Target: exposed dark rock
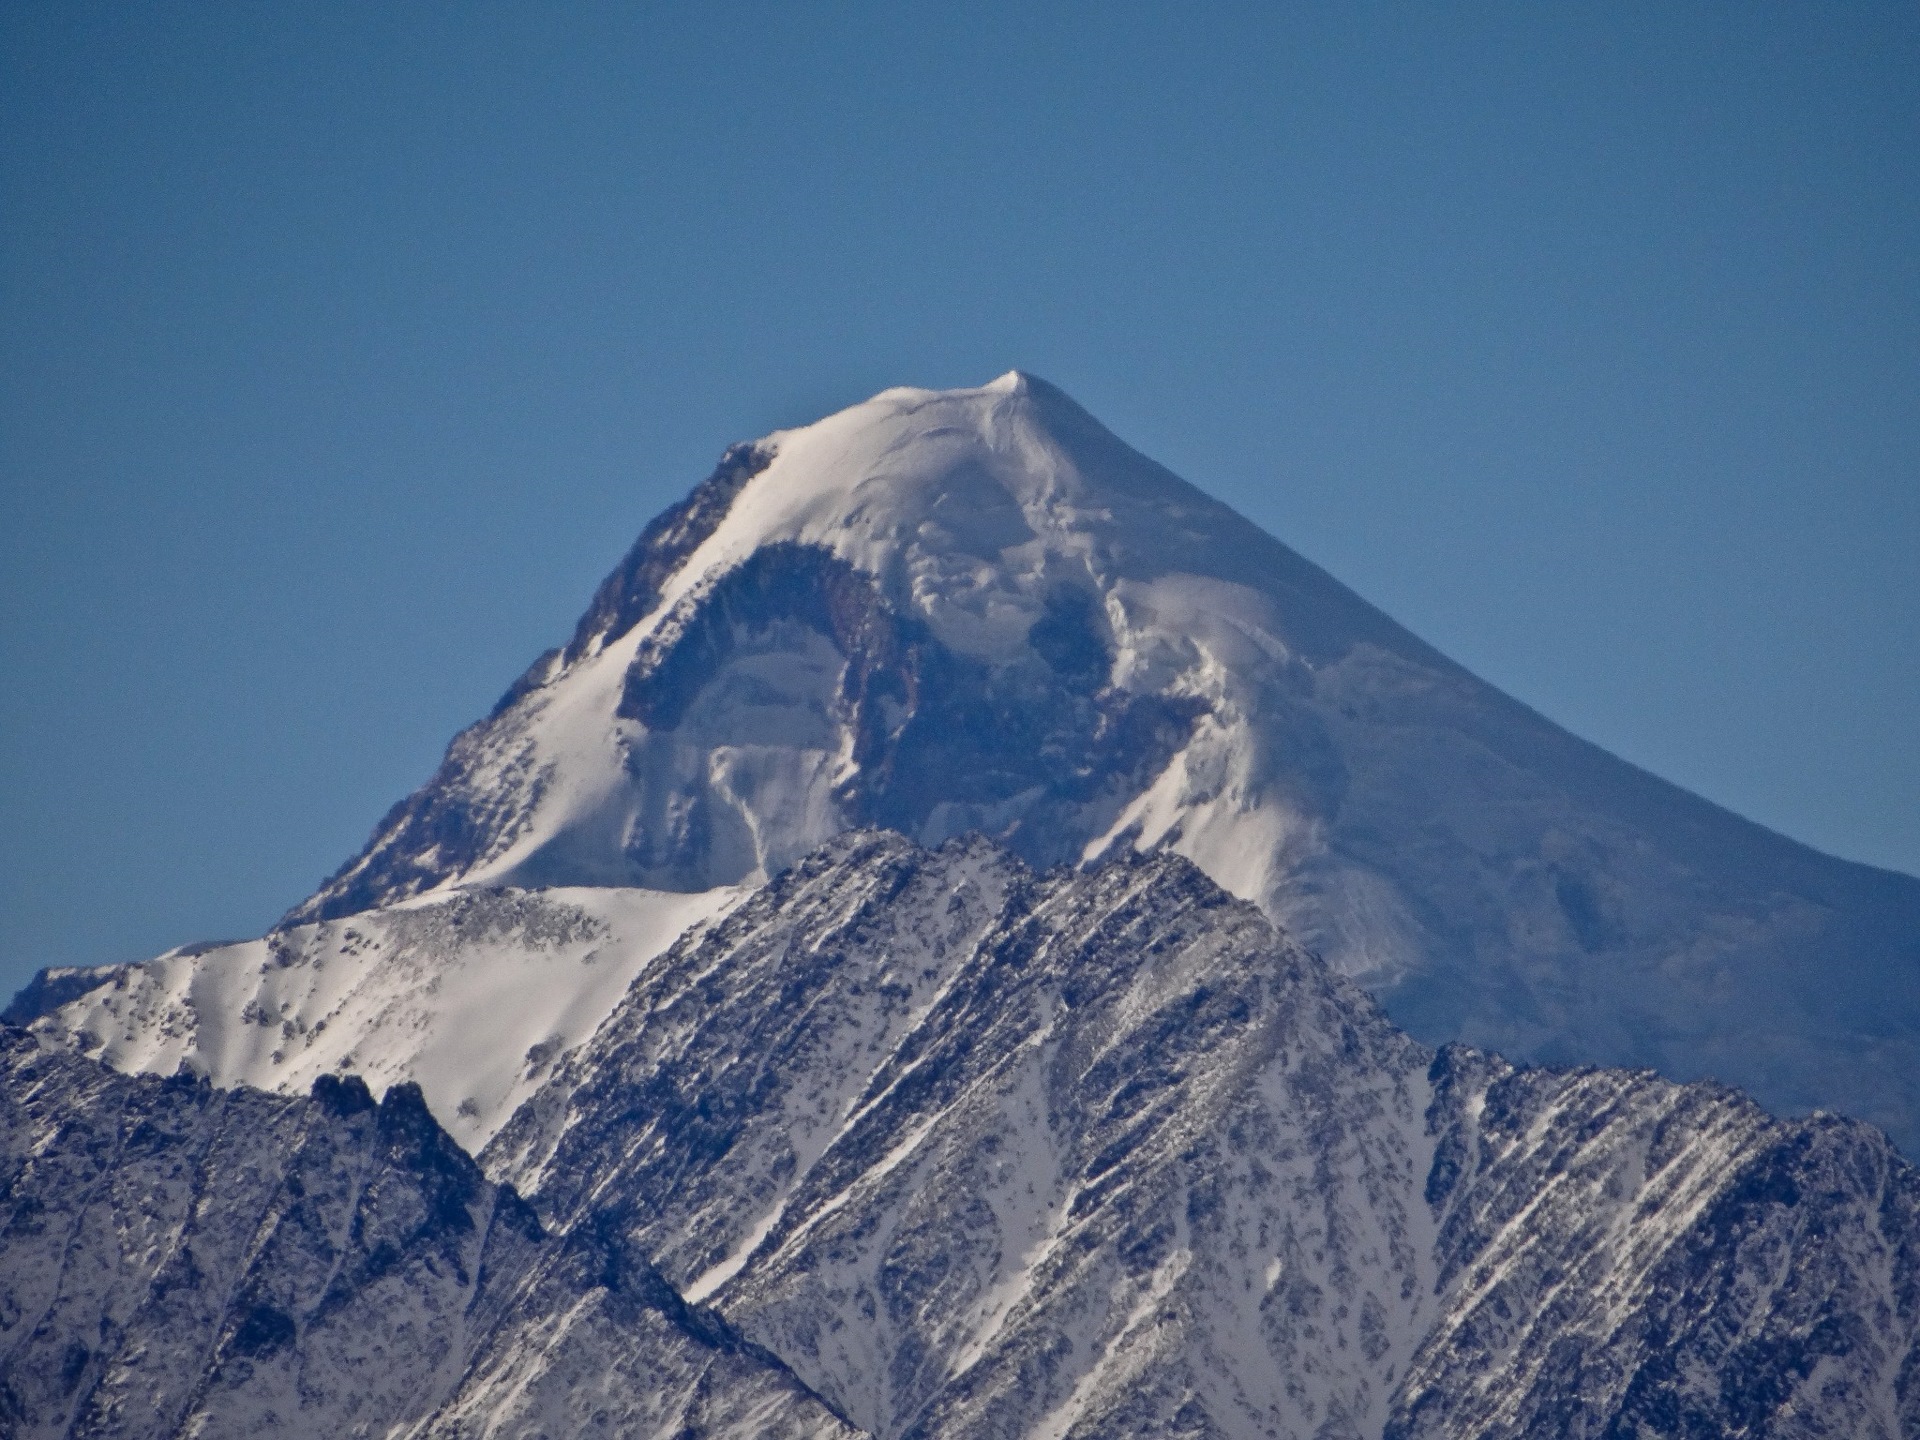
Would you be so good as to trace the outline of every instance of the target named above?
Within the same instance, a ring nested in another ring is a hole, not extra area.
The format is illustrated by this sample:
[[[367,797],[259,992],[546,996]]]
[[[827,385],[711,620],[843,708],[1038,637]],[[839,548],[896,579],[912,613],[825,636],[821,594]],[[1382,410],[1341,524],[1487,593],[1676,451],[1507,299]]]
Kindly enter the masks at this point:
[[[751,441],[728,446],[714,472],[686,497],[649,522],[621,564],[600,586],[562,655],[563,664],[577,660],[596,644],[603,646],[621,637],[659,604],[661,586],[714,531],[747,481],[771,463],[772,452]]]
[[[619,1434],[852,1435],[778,1362],[672,1291],[641,1258],[611,1269],[588,1245],[549,1237],[513,1191],[490,1185],[428,1115],[415,1088],[397,1087],[376,1107],[357,1078],[321,1081],[312,1101],[115,1074],[86,1059],[41,1053],[26,1033],[0,1026],[0,1411],[8,1437],[335,1435],[572,1435],[601,1426]]]
[[[41,969],[12,999],[4,1011],[0,1011],[0,1024],[23,1027],[111,980],[122,967],[109,965],[96,967],[54,967]]]
[[[672,731],[742,642],[795,624],[826,638],[845,662],[833,702],[834,718],[851,730],[853,770],[835,796],[851,822],[881,826],[937,842],[961,827],[946,811],[974,818],[992,814],[994,835],[1032,864],[1047,865],[1073,860],[1111,812],[1141,789],[1189,736],[1205,705],[1189,697],[1133,694],[1107,684],[1109,660],[1084,591],[1058,590],[1034,628],[1046,666],[989,665],[943,645],[924,622],[887,604],[876,582],[823,548],[784,542],[763,547],[687,599],[640,648],[627,676],[618,713],[657,731]],[[1092,824],[1084,811],[1104,797],[1109,803]]]

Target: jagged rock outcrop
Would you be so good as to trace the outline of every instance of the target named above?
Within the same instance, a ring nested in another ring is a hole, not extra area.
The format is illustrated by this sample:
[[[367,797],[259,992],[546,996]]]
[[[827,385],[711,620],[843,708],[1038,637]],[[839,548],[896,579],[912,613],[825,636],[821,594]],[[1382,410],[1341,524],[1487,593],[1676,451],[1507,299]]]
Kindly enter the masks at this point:
[[[642,977],[603,1029],[494,1140],[488,1161],[521,1178],[546,1216],[610,1215],[675,1285],[718,1308],[863,1428],[879,1436],[1920,1435],[1920,1180],[1876,1131],[1830,1117],[1785,1125],[1722,1086],[1677,1086],[1645,1072],[1520,1070],[1465,1047],[1429,1052],[1392,1026],[1365,996],[1175,856],[1040,876],[978,839],[927,852],[886,834],[836,840]]]
[[[13,1437],[460,1436],[546,1434],[851,1436],[851,1432],[783,1369],[710,1314],[690,1308],[615,1236],[583,1227],[554,1237],[512,1190],[492,1185],[430,1117],[415,1086],[395,1086],[378,1105],[358,1078],[322,1077],[308,1099],[216,1088],[193,1078],[122,1077],[89,1060],[43,1053],[22,1031],[0,1026],[0,1432]]]

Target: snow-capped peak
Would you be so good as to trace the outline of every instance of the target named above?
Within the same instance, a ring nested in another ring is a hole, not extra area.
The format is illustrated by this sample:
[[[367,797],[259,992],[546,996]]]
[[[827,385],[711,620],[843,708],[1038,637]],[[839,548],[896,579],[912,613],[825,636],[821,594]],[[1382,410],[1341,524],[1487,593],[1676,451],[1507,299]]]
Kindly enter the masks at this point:
[[[1680,1080],[1717,1074],[1782,1109],[1833,1107],[1876,1121],[1920,1152],[1920,990],[1910,951],[1920,927],[1920,882],[1815,855],[1594,749],[1466,673],[1269,535],[1123,443],[1053,385],[1015,370],[973,390],[892,389],[810,425],[728,448],[713,475],[652,523],[594,598],[569,644],[539,659],[490,716],[456,738],[438,775],[384,819],[368,846],[286,921],[307,924],[473,884],[642,888],[682,894],[761,882],[847,828],[882,825],[927,844],[979,830],[1040,866],[1088,862],[1117,849],[1173,849],[1379,995],[1395,1018],[1427,1042],[1462,1039],[1524,1059],[1651,1065]],[[1812,956],[1849,983],[1816,983]]]
[[[896,388],[804,428],[773,433],[758,444],[772,459],[745,486],[722,522],[661,593],[668,607],[710,576],[768,545],[785,542],[820,546],[883,584],[890,602],[918,611],[945,641],[966,653],[1003,655],[1018,647],[1041,609],[1045,585],[1064,581],[1105,589],[1127,570],[1181,568],[1197,522],[1208,532],[1250,526],[1118,441],[1056,388],[1014,371],[978,389],[948,391]]]

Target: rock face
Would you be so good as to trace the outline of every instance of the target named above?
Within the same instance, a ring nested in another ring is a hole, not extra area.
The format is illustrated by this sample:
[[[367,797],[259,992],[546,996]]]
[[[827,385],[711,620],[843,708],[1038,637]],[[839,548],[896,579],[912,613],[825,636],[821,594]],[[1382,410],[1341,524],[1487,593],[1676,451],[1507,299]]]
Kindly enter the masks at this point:
[[[653,524],[599,592],[568,645],[540,659],[489,717],[456,739],[441,770],[288,923],[310,924],[456,885],[709,887],[762,882],[841,829],[884,824],[929,845],[976,828],[1042,867],[1132,847],[1180,852],[1380,998],[1395,1019],[1427,1044],[1459,1040],[1533,1062],[1644,1065],[1681,1080],[1717,1076],[1785,1113],[1834,1108],[1874,1121],[1920,1155],[1920,881],[1827,858],[1748,823],[1584,744],[1452,664],[1283,545],[1117,440],[1058,390],[1018,373],[972,391],[895,390],[808,427],[728,450],[716,474]]]
[[[1448,1298],[1446,1318],[1423,1340],[1385,1433],[1393,1440],[1417,1436],[1650,1435],[1654,1436],[1920,1435],[1920,1186],[1880,1132],[1830,1116],[1781,1125],[1738,1094],[1711,1085],[1675,1086],[1643,1071],[1517,1071],[1499,1059],[1452,1047],[1436,1060],[1430,1127],[1438,1142],[1426,1193],[1439,1226],[1440,1282]]]
[[[588,1049],[495,1140],[495,1167],[524,1176],[558,1224],[583,1206],[621,1206],[623,1228],[675,1284],[715,1305],[863,1428],[877,1435],[1179,1434],[1197,1414],[1230,1434],[1377,1434],[1420,1329],[1434,1314],[1432,1228],[1423,1198],[1427,1056],[1353,990],[1180,860],[1167,856],[1044,881],[985,841],[957,842],[932,855],[891,836],[854,835],[829,847],[643,978]]]
[[[377,1106],[358,1080],[322,1077],[309,1100],[117,1073],[0,1031],[0,1399],[19,1434],[217,1434],[279,1426],[335,1435],[621,1434],[1097,1437],[1920,1436],[1920,1178],[1870,1126],[1831,1117],[1778,1122],[1735,1091],[1629,1071],[1520,1069],[1465,1046],[1431,1052],[1394,1027],[1367,996],[1177,856],[1125,854],[1095,869],[1040,874],[979,836],[928,851],[888,832],[845,833],[643,970],[593,1039],[558,1060],[486,1149],[489,1183],[402,1085]]]
[[[617,1238],[585,1229],[554,1237],[511,1190],[491,1185],[430,1117],[415,1087],[395,1087],[378,1106],[360,1080],[323,1077],[309,1100],[217,1089],[194,1079],[125,1078],[81,1058],[44,1055],[21,1031],[0,1027],[0,1431],[15,1437],[554,1434],[847,1436],[852,1433],[783,1369],[710,1314],[690,1308]]]
[[[684,1292],[713,1305],[866,1431],[885,1436],[1754,1434],[1851,1436],[1920,1434],[1920,1182],[1879,1133],[1838,1119],[1782,1124],[1728,1089],[1670,1084],[1646,1072],[1521,1070],[1461,1046],[1430,1052],[1394,1028],[1365,996],[1175,856],[1125,859],[1087,874],[1036,876],[996,847],[962,840],[931,854],[886,835],[837,840],[642,977],[599,1035],[495,1138],[488,1161],[521,1179],[555,1225],[585,1213],[613,1223]]]

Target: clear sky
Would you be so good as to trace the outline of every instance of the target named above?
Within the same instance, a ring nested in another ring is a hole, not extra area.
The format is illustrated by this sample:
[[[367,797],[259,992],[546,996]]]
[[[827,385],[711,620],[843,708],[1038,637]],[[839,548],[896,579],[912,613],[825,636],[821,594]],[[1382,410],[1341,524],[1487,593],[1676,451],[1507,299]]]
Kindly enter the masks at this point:
[[[1591,740],[1781,831],[1849,858],[1920,872],[1920,8],[1911,3],[1032,5],[10,3],[0,24],[0,992],[41,964],[135,959],[187,940],[258,933],[352,850],[536,653],[559,640],[645,520],[706,473],[726,442],[809,420],[892,384],[974,385],[1016,365],[1058,383],[1135,445],[1234,505],[1471,668]]]

